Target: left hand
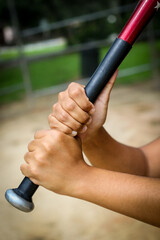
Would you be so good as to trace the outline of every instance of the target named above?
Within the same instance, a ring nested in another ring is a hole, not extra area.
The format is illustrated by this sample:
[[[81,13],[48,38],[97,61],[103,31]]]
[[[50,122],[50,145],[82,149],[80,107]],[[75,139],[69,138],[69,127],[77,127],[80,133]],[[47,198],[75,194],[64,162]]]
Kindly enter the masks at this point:
[[[118,74],[118,69],[113,75],[108,83],[102,91],[98,97],[94,105],[90,102],[85,92],[84,86],[77,83],[71,83],[68,87],[64,92],[60,92],[58,96],[58,101],[53,107],[52,113],[48,116],[49,124],[51,129],[56,129],[71,136],[78,135],[81,139],[83,144],[88,141],[92,140],[97,133],[102,127],[106,119],[110,94],[114,84],[116,78]]]
[[[72,137],[56,130],[43,130],[37,132],[34,137],[33,141],[29,143],[28,148],[28,152],[26,153],[24,158],[26,163],[21,164],[21,170],[23,174],[31,179],[34,183],[42,186],[54,192],[65,195],[72,196],[75,190],[80,187],[87,173],[86,172],[89,167],[84,161],[82,154],[81,145],[80,139]]]

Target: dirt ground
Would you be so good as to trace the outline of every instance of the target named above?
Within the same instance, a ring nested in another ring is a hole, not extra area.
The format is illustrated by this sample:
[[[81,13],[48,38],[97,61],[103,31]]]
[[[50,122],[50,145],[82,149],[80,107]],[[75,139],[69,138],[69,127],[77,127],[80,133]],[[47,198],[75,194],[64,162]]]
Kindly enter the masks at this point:
[[[26,151],[26,147],[28,143],[32,138],[35,131],[44,128],[48,128],[47,117],[51,109],[51,104],[57,100],[55,95],[35,100],[33,109],[28,112],[26,102],[18,103],[6,106],[1,109],[0,142],[1,153],[0,168],[0,174],[1,178],[0,187],[0,239],[3,240],[129,240],[133,239],[140,240],[156,240],[160,239],[160,229],[121,215],[84,201],[54,194],[42,188],[38,190],[34,197],[35,209],[32,213],[23,213],[10,206],[6,201],[4,197],[4,193],[7,188],[15,187],[19,184],[23,177],[20,172],[19,167],[23,160],[23,156]],[[160,132],[160,93],[152,90],[150,85],[143,84],[134,86],[122,87],[115,87],[112,93],[107,120],[105,126],[111,135],[119,141],[134,146],[140,146],[145,144],[159,136]],[[23,109],[23,114],[18,113],[19,109]]]

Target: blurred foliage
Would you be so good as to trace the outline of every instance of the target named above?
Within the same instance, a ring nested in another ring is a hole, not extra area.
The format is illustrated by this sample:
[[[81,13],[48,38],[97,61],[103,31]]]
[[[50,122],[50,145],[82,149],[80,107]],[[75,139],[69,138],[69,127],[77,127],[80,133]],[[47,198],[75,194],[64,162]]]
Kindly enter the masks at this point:
[[[16,8],[20,26],[21,31],[22,30],[39,26],[44,20],[48,23],[52,23],[66,19],[72,18],[74,17],[105,10],[110,8],[138,2],[138,0],[130,0],[129,2],[126,0],[114,0],[112,1],[100,0],[49,0],[13,0]],[[52,31],[47,34],[38,34],[29,38],[24,39],[24,43],[27,42],[33,42],[38,40],[42,40],[50,38],[64,37],[68,40],[68,44],[70,45],[78,43],[91,42],[89,41],[96,40],[105,39],[109,34],[114,33],[119,33],[121,29],[129,17],[131,13],[130,11],[126,13],[120,13],[116,15],[116,21],[113,23],[109,23],[107,18],[103,18],[83,23],[76,23],[71,26],[66,27]],[[0,0],[0,43],[4,42],[3,41],[2,30],[5,26],[11,25],[11,19],[8,8],[8,1]],[[159,21],[158,16],[155,20],[155,26],[159,27]]]
[[[111,1],[103,0],[80,0],[14,0],[20,26],[20,29],[23,30],[39,26],[41,22],[45,20],[46,22],[51,23],[87,14],[105,10],[111,8],[137,2],[139,0],[115,0]],[[38,34],[29,38],[23,39],[24,43],[42,40],[50,38],[63,37],[67,38],[67,43],[70,45],[104,39],[114,33],[119,33],[127,20],[130,16],[131,10],[126,13],[116,14],[116,21],[112,22],[108,21],[108,16],[95,20],[82,23],[76,23],[69,26],[52,31],[50,31],[48,35]],[[29,64],[29,70],[31,78],[33,90],[41,89],[62,83],[70,80],[74,81],[79,78],[81,74],[80,63],[80,55],[77,53],[69,56],[64,56],[54,59],[50,59],[35,63]],[[143,44],[138,43],[134,48],[134,52],[128,56],[121,66],[121,69],[150,62],[150,55],[147,43],[141,43]],[[15,84],[22,84],[22,75],[19,66],[11,69],[1,69],[0,74],[0,89],[9,87]],[[9,0],[0,0],[0,45],[2,42],[2,31],[5,26],[11,26],[11,19],[7,4]],[[121,78],[118,82],[128,83],[137,81],[149,78],[151,74],[152,71],[135,75],[129,77]],[[24,97],[24,90],[20,90],[12,94],[3,96],[0,97],[0,102],[4,103],[13,99],[20,99]],[[28,56],[42,54],[55,51],[66,48],[66,44],[62,46],[58,47],[58,49],[54,48],[42,49],[38,51],[28,52],[24,53]],[[9,52],[8,55],[1,52],[0,60],[5,60],[17,57],[18,53],[16,49],[14,52]],[[154,28],[159,29],[159,13],[153,22]],[[104,48],[101,48],[101,58],[108,49]],[[159,54],[160,45],[158,41],[156,48],[158,49],[157,54]]]
[[[66,0],[22,0],[14,0],[17,12],[21,30],[25,29],[39,26],[40,22],[45,19],[47,22],[51,23],[74,17],[107,9],[113,7],[120,6],[128,4],[128,1],[124,0],[113,0],[115,1],[97,0],[98,1],[92,0],[87,1],[85,0]],[[51,37],[63,36],[68,39],[68,44],[73,44],[81,42],[87,42],[91,40],[104,39],[110,33],[116,30],[118,31],[115,26],[118,26],[120,21],[122,26],[124,18],[124,14],[121,15],[123,16],[119,15],[116,24],[109,24],[107,19],[103,18],[98,20],[93,21],[67,27],[54,31]],[[10,17],[8,9],[7,0],[0,0],[0,29],[7,25],[11,25]],[[130,3],[135,2],[135,0],[131,0]]]
[[[94,1],[96,0],[88,0],[90,1],[82,0],[76,0],[78,1],[72,0],[36,0],[14,0],[18,14],[19,20],[20,20],[20,24],[22,29],[26,28],[30,28],[38,25],[41,19],[41,18],[45,18],[50,22],[63,20],[64,19],[89,13],[103,10],[116,5],[121,5],[128,4],[128,1],[124,0],[116,0],[112,1],[100,0]],[[1,24],[9,24],[10,20],[9,14],[8,11],[7,0],[6,1],[2,0],[0,0],[0,14]],[[135,0],[130,0],[130,3],[135,2]]]

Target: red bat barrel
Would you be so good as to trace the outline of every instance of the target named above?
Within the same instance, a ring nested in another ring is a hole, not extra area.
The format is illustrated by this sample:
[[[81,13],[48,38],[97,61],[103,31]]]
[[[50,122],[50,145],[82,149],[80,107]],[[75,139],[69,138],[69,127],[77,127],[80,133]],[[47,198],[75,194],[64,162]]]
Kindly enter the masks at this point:
[[[133,44],[143,30],[144,28],[158,10],[159,6],[160,8],[160,3],[156,0],[141,0],[138,4],[135,10],[131,16],[127,23],[118,37],[114,42],[104,58],[91,78],[85,89],[86,90],[86,94],[92,103],[93,102],[94,102],[100,93],[111,77],[115,71],[131,49]]]
[[[122,31],[118,37],[114,42],[101,63],[91,78],[89,82],[85,88],[86,94],[92,103],[94,102],[115,71],[131,49],[133,44],[139,35],[150,20],[153,16],[158,10],[160,6],[160,2],[156,0],[141,0],[138,4],[135,10],[127,23]],[[29,178],[25,177],[17,189],[11,189],[7,190],[5,196],[9,203],[20,210],[25,212],[29,212],[33,210],[34,206],[32,201],[32,197],[39,185],[35,185]]]
[[[119,38],[127,42],[132,45],[136,40],[147,24],[153,16],[160,6],[160,2],[159,2],[156,0],[141,0],[137,6],[135,10],[128,21],[124,28],[118,37]]]

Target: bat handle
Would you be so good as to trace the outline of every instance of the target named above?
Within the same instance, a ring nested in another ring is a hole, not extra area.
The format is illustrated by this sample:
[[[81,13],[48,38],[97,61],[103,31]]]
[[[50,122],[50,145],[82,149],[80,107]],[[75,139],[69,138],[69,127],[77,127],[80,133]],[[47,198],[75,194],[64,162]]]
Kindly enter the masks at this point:
[[[24,212],[31,212],[34,208],[34,204],[32,201],[32,197],[35,192],[39,186],[35,184],[27,177],[25,177],[21,183],[18,188],[14,189],[8,189],[5,194],[5,197],[10,204],[16,208]]]
[[[107,83],[118,67],[130,50],[132,46],[128,43],[121,39],[117,38],[112,45],[110,49],[97,69],[91,78],[85,89],[86,94],[92,103],[94,103],[94,102],[104,87]],[[32,201],[32,197],[39,185],[35,185],[29,178],[25,177],[17,189],[8,189],[5,194],[5,196],[8,202],[13,206],[20,210],[25,212],[29,212],[33,210],[34,208],[34,204]]]
[[[116,38],[109,50],[98,67],[92,76],[90,80],[86,86],[85,89],[86,94],[89,99],[93,104],[101,92],[110,79],[121,63],[127,55],[131,49],[132,47],[132,45],[125,41],[119,38]]]

